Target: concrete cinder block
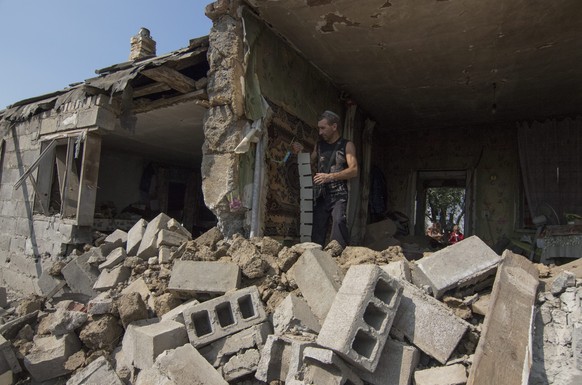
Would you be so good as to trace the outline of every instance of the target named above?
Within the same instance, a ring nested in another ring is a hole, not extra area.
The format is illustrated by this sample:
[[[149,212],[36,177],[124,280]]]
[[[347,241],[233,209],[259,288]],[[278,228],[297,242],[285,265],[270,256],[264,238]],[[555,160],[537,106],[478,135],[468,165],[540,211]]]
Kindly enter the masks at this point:
[[[126,251],[124,247],[118,247],[110,252],[107,257],[106,261],[102,263],[98,266],[99,270],[110,269],[116,266],[124,261],[127,256]]]
[[[470,325],[457,316],[445,305],[408,282],[400,281],[403,287],[402,297],[390,333],[395,336],[405,337],[417,347],[443,364],[447,361]]]
[[[435,367],[414,372],[415,385],[462,385],[467,383],[467,377],[466,368],[461,364],[456,364],[448,366]]]
[[[229,382],[252,373],[256,371],[260,358],[259,350],[255,349],[249,349],[230,358],[222,367],[222,373],[225,380]]]
[[[261,300],[256,286],[251,286],[196,305],[188,309],[184,313],[184,319],[190,342],[195,347],[199,347],[262,322],[266,321],[266,313]]]
[[[317,319],[309,307],[306,301],[298,297],[291,292],[277,307],[273,314],[273,325],[276,334],[281,335],[288,333],[294,334],[306,332],[317,333],[320,331],[321,327]]]
[[[399,305],[403,289],[400,283],[374,264],[352,266],[348,271],[329,311],[317,339],[318,344],[336,352],[355,366],[373,372],[376,368]]]
[[[280,380],[288,382],[298,374],[303,364],[303,352],[305,348],[312,346],[316,346],[315,342],[293,339],[283,336],[269,335],[265,344],[261,352],[261,357],[255,375],[256,379],[269,383],[274,380]]]
[[[122,230],[118,229],[114,231],[105,238],[104,243],[113,243],[117,244],[120,240],[122,244],[122,248],[126,246],[128,237],[128,233]]]
[[[142,218],[130,229],[128,233],[127,240],[126,249],[127,255],[134,256],[136,255],[138,251],[144,234],[148,225],[148,221]]]
[[[388,338],[385,345],[376,369],[373,373],[363,370],[357,372],[361,379],[372,385],[410,385],[415,369],[419,362],[420,358],[420,351],[414,347],[398,341]]]
[[[167,223],[171,218],[164,213],[160,213],[159,215],[149,222],[143,235],[136,255],[141,258],[146,260],[151,257],[157,256],[157,236],[159,232],[163,229],[167,229]]]
[[[224,379],[200,354],[192,345],[187,344],[183,346],[172,350],[167,350],[158,356],[153,368],[147,369],[140,372],[136,381],[136,385],[169,384],[222,385],[229,385]],[[153,378],[153,382],[150,380],[146,382],[146,378]],[[158,377],[155,377],[157,373]]]
[[[391,262],[385,265],[379,267],[391,276],[398,279],[407,281],[408,282],[412,282],[412,276],[411,272],[410,267],[407,261],[402,260],[400,261]]]
[[[225,360],[242,351],[249,349],[262,349],[265,344],[268,337],[273,331],[269,322],[264,322],[243,330],[239,332],[220,339],[210,344],[198,349],[201,354],[215,367],[218,367],[225,362]]]
[[[291,274],[293,275],[298,286],[305,299],[320,323],[323,323],[334,300],[335,296],[341,285],[344,275],[340,268],[330,255],[323,251],[316,249],[309,249],[304,252],[291,269]]]
[[[106,291],[115,288],[119,283],[124,282],[128,279],[131,274],[131,268],[121,265],[116,267],[111,270],[106,269],[102,271],[94,285],[93,289],[97,291]]]
[[[66,385],[90,385],[94,384],[125,385],[118,376],[109,362],[105,357],[101,356],[76,373],[67,381]]]
[[[159,354],[166,350],[176,348],[188,343],[188,337],[184,325],[174,321],[168,320],[135,327],[131,335],[133,338],[127,342],[134,345],[134,349],[133,362],[134,366],[140,369],[145,369],[151,367]]]
[[[420,287],[426,284],[432,288],[433,294],[437,298],[441,298],[445,292],[452,289],[465,287],[478,282],[494,274],[501,259],[494,251],[477,236],[472,236],[462,241],[438,251],[433,254],[418,261],[413,278],[415,284]]]
[[[191,240],[192,239],[192,235],[190,231],[189,231],[176,220],[176,219],[172,218],[168,223],[167,226],[170,231],[181,234],[187,238],[187,240]]]
[[[303,375],[303,380],[308,383],[315,384],[335,384],[339,385],[347,383],[355,385],[365,385],[360,378],[346,363],[331,350],[314,347],[306,347],[304,351],[303,358],[306,365]]]
[[[169,290],[181,296],[190,297],[199,293],[222,294],[238,288],[240,281],[240,269],[236,263],[229,263],[206,261],[177,260],[174,264],[171,277],[168,286]]]
[[[55,336],[39,337],[35,338],[33,347],[31,351],[24,359],[24,365],[28,371],[35,380],[40,382],[52,379],[69,373],[70,371],[65,368],[64,364],[70,356],[81,349],[81,343],[78,338],[73,332],[62,336]]]
[[[99,293],[92,288],[100,274],[100,271],[95,267],[91,266],[88,262],[89,258],[94,254],[92,252],[88,252],[73,259],[62,269],[62,273],[69,287],[73,292],[82,294],[91,298],[97,295]]]
[[[169,230],[165,229],[161,229],[157,234],[157,238],[156,247],[159,249],[161,246],[178,247],[182,244],[188,241],[187,237],[179,233],[173,232]]]

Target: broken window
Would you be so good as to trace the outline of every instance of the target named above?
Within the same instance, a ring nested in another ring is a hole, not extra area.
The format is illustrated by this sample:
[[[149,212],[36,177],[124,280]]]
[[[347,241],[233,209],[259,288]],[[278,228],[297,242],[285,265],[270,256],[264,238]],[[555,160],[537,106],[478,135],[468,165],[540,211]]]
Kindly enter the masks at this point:
[[[96,193],[101,141],[99,136],[85,131],[77,132],[48,137],[41,143],[41,154],[13,187],[18,188],[28,177],[35,191],[35,199],[34,212],[45,215],[59,215],[64,218],[73,218],[79,226],[92,226]],[[37,180],[31,175],[38,168]]]

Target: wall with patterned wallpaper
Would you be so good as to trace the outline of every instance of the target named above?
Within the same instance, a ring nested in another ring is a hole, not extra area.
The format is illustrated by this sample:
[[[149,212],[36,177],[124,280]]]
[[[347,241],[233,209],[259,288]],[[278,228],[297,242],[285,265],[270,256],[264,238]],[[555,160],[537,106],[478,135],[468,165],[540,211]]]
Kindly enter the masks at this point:
[[[479,127],[417,130],[408,132],[386,134],[381,128],[375,131],[377,144],[372,155],[373,163],[381,168],[387,180],[388,204],[391,209],[407,213],[412,198],[411,183],[413,172],[420,170],[463,170],[474,171],[474,216],[471,228],[473,233],[492,246],[503,236],[512,237],[515,233],[515,207],[518,200],[519,184],[519,163],[516,125],[506,124],[492,127]],[[487,211],[489,219],[484,215]]]

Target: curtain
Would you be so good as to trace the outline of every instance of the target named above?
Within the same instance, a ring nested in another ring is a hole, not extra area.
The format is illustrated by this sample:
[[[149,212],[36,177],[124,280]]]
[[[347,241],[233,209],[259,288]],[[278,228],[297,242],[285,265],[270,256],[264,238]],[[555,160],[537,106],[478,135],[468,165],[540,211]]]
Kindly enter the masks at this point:
[[[541,208],[548,205],[554,209],[560,219],[560,223],[565,223],[564,213],[582,214],[582,117],[577,117],[576,119],[550,120],[543,122],[522,123],[518,125],[518,145],[523,184],[528,204],[532,218],[543,213]]]

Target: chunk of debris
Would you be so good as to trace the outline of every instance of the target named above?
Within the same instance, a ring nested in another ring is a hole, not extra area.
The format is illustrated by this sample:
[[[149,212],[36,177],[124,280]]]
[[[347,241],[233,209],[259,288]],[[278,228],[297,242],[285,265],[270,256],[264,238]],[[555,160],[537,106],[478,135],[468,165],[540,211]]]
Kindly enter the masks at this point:
[[[40,382],[49,380],[69,373],[70,371],[65,368],[65,363],[70,356],[81,349],[81,344],[75,333],[70,333],[62,336],[52,336],[41,337],[37,336],[34,340],[34,346],[30,353],[24,357],[24,365],[28,371],[35,380]]]
[[[184,298],[191,298],[197,294],[201,293],[216,294],[223,294],[227,292],[238,288],[240,281],[240,269],[236,264],[223,262],[191,261],[185,261],[179,260],[174,263],[170,280],[167,289]]]

